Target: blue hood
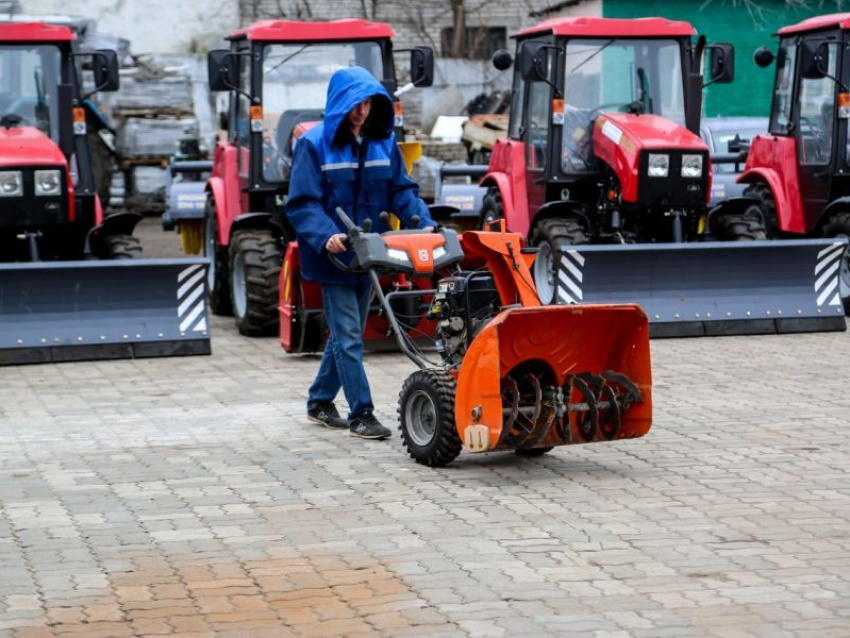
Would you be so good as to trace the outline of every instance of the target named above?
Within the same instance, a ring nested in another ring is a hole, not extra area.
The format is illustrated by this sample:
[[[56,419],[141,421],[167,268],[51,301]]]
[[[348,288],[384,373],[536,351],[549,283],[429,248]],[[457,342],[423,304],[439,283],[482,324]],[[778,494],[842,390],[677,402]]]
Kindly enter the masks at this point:
[[[351,110],[361,102],[369,98],[373,99],[372,109],[364,129],[364,134],[368,137],[386,138],[391,134],[394,122],[394,115],[392,98],[382,84],[368,71],[361,67],[351,67],[339,70],[332,75],[329,83],[325,110],[323,134],[329,145],[333,145],[338,136],[340,127]]]

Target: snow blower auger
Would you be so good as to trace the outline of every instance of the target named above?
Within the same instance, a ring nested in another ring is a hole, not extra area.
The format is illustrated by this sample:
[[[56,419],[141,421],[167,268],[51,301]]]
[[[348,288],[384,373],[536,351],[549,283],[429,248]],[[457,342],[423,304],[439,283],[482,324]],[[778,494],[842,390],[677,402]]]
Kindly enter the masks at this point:
[[[651,379],[648,319],[642,310],[635,304],[563,306],[542,306],[537,295],[530,269],[535,255],[522,247],[520,235],[506,232],[465,232],[462,247],[456,231],[444,228],[435,231],[405,230],[371,234],[369,220],[358,228],[340,208],[336,212],[347,229],[353,257],[348,264],[331,255],[338,268],[367,273],[402,351],[420,368],[406,379],[399,397],[400,430],[405,448],[418,463],[441,467],[451,462],[464,447],[470,452],[509,451],[531,456],[543,455],[555,446],[633,438],[645,435],[651,427]],[[437,322],[435,349],[425,352],[398,324],[390,301],[402,295],[432,295],[429,319]],[[379,272],[398,272],[422,275],[446,273],[432,290],[382,292]],[[482,267],[475,270],[461,270],[460,261]]]

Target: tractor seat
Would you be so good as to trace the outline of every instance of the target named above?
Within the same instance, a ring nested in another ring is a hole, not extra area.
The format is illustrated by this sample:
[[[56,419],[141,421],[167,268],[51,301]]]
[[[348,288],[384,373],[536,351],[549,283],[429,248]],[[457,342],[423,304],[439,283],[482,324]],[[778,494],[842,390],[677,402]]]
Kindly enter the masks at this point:
[[[285,111],[280,115],[275,135],[276,146],[283,155],[291,155],[290,140],[294,130],[297,125],[304,122],[319,121],[323,119],[324,111],[320,109],[295,109]]]

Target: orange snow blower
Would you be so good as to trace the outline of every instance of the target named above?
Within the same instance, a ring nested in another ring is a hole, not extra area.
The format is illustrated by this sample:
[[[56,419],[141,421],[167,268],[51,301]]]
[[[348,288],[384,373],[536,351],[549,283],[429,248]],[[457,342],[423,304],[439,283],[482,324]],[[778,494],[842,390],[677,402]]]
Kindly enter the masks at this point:
[[[523,247],[520,234],[504,232],[466,232],[460,241],[456,232],[442,227],[436,231],[404,230],[372,234],[370,219],[358,228],[340,208],[336,212],[348,230],[352,259],[348,264],[330,254],[335,265],[350,272],[367,272],[401,350],[420,368],[406,379],[399,397],[400,430],[405,448],[417,462],[431,466],[448,465],[464,447],[471,452],[506,450],[537,457],[556,446],[645,436],[651,426],[651,379],[648,319],[642,310],[635,304],[544,306],[539,301],[530,269],[536,254]],[[426,350],[400,327],[393,311],[393,298],[411,295],[432,297],[428,318],[436,322],[435,348]],[[379,277],[384,271],[421,275],[444,273],[433,290],[400,290],[384,294]],[[481,267],[462,271],[460,261]]]

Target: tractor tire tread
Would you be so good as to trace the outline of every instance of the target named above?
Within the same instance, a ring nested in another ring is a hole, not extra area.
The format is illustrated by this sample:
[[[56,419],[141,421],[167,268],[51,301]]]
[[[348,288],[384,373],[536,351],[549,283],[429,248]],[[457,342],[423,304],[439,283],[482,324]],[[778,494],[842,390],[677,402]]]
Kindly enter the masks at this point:
[[[419,463],[431,467],[441,467],[447,465],[459,455],[462,449],[462,444],[457,432],[454,415],[456,386],[453,378],[444,370],[424,369],[412,373],[405,381],[399,396],[399,428],[403,444],[409,455]],[[407,431],[404,406],[406,397],[413,389],[424,386],[438,402],[438,415],[443,417],[438,424],[434,439],[429,445],[422,448],[412,441]]]
[[[283,258],[278,240],[267,229],[248,229],[235,232],[231,244],[231,274],[233,266],[233,256],[237,252],[243,252],[245,266],[246,312],[243,318],[236,317],[237,326],[241,334],[248,336],[263,336],[275,333],[279,325],[278,308],[278,280]]]
[[[210,309],[216,316],[232,316],[232,302],[230,294],[229,275],[228,247],[219,245],[216,239],[213,255],[206,255],[208,244],[207,232],[209,223],[208,218],[212,217],[214,223],[216,216],[213,201],[208,199],[205,214],[203,237],[203,254],[211,258],[214,263],[214,275],[209,295]]]
[[[718,228],[721,239],[729,241],[746,241],[765,240],[767,237],[767,231],[761,219],[744,213],[740,214],[736,213],[723,216],[718,222]]]
[[[497,187],[490,187],[484,197],[482,203],[479,221],[479,230],[488,230],[485,223],[488,218],[488,212],[492,212],[491,221],[503,218],[504,214],[503,204],[501,194]]]
[[[106,253],[110,259],[134,259],[142,257],[143,250],[139,239],[131,235],[123,234],[108,235],[103,241],[105,246]]]

